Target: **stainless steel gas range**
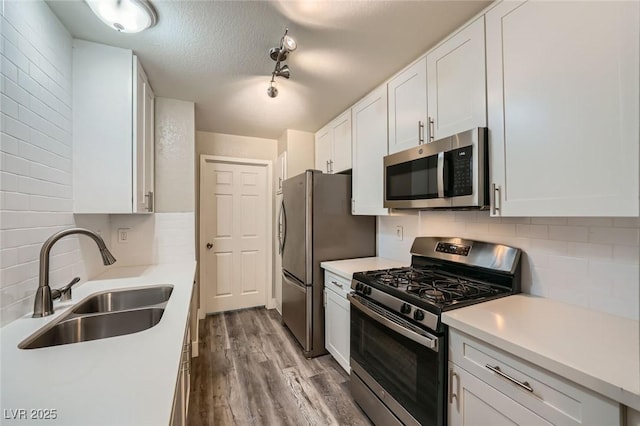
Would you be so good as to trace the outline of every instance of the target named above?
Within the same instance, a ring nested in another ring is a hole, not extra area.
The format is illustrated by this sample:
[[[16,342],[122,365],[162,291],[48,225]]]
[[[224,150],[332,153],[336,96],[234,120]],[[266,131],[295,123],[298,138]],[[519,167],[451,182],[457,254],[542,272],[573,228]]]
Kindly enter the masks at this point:
[[[412,259],[411,267],[355,273],[353,277],[349,298],[351,305],[351,391],[355,400],[376,425],[432,425],[442,426],[446,424],[447,354],[447,328],[441,321],[442,312],[520,292],[520,249],[498,244],[454,238],[417,237],[411,247]]]

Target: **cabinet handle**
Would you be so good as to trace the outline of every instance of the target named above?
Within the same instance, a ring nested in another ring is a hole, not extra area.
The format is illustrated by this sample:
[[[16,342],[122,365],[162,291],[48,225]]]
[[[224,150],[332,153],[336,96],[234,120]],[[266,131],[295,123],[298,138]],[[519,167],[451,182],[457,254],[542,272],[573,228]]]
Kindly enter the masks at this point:
[[[330,172],[329,167],[329,160],[327,160],[326,163],[326,168],[328,174]]]
[[[500,208],[498,204],[501,200],[501,195],[500,186],[495,184],[496,183],[492,183],[493,204],[492,209],[492,213],[493,215],[497,215],[500,210]]]
[[[460,384],[459,377],[452,367],[449,371],[449,404],[452,404],[454,399],[456,400],[456,409],[458,409],[459,401],[458,399],[459,389]],[[457,384],[455,394],[453,391],[453,381],[454,377],[456,380],[456,384]]]
[[[429,137],[429,141],[433,141],[434,139],[434,120],[430,117],[428,117],[428,124],[429,128],[428,131]]]
[[[146,194],[145,193],[146,203],[146,210],[150,212],[153,212],[154,206],[154,193],[151,191]]]
[[[282,181],[283,181],[282,177],[279,177],[278,180],[278,188],[281,189],[282,189]]]
[[[332,173],[334,172],[333,167],[333,160],[330,160],[330,172]]]
[[[339,283],[335,281],[331,281],[331,283],[342,289],[343,288],[343,284]]]
[[[488,364],[487,363],[485,367],[489,369],[500,376],[504,378],[529,392],[534,392],[533,388],[530,385],[527,381],[522,382],[502,372],[499,366],[494,367]]]
[[[355,201],[352,197],[351,204],[351,208],[352,214],[355,214]]]
[[[424,143],[424,124],[422,121],[418,121],[418,127],[419,145]]]

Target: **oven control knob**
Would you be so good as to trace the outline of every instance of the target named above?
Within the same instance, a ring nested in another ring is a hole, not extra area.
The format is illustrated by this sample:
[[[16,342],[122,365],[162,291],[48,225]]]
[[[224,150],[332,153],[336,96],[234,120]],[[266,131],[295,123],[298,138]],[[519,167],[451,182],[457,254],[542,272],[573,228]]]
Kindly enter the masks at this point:
[[[414,319],[417,321],[421,321],[423,320],[425,316],[424,317],[424,312],[420,310],[416,310],[414,313]]]
[[[356,291],[362,291],[362,290],[364,286],[362,283],[358,282],[356,285]]]
[[[400,309],[401,313],[404,314],[409,314],[411,311],[411,307],[409,304],[405,303],[403,303]]]
[[[366,295],[370,295],[372,291],[371,287],[365,286],[364,289],[364,294]]]

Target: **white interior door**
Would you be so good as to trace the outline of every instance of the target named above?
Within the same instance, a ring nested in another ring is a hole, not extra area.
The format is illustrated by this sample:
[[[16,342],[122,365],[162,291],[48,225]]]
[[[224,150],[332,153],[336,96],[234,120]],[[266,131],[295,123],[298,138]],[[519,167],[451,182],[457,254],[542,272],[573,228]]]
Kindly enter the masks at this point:
[[[202,305],[206,313],[210,313],[265,305],[267,285],[270,281],[270,268],[267,261],[270,257],[269,237],[267,238],[268,224],[271,219],[270,205],[267,201],[267,167],[260,165],[210,161],[201,161],[201,213],[200,218],[201,234],[200,263],[202,271],[201,282],[203,298]]]

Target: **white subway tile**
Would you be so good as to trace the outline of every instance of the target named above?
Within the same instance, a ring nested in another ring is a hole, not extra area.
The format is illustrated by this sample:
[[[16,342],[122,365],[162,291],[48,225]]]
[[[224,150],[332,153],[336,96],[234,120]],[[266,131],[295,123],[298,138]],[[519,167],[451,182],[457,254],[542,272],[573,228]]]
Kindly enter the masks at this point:
[[[501,223],[506,224],[530,224],[531,222],[531,218],[527,217],[502,217],[501,219]]]
[[[613,256],[613,246],[603,244],[581,243],[568,242],[568,252],[569,256],[590,259],[611,259]]]
[[[606,244],[625,245],[636,246],[640,244],[640,229],[636,228],[616,228],[608,227],[604,228],[592,227],[589,230],[589,241],[595,243]]]
[[[549,256],[548,263],[548,267],[557,277],[557,283],[566,288],[581,288],[586,286],[588,274],[587,274],[589,262],[585,259],[576,258],[565,256]]]
[[[59,155],[36,146],[29,143],[20,143],[19,150],[20,156],[33,162],[37,163],[66,172],[71,172],[71,159],[63,157]]]
[[[479,236],[487,235],[489,232],[489,224],[480,222],[466,222],[466,233],[470,235],[474,235]]]
[[[0,268],[7,268],[18,264],[18,248],[8,248],[0,250]]]
[[[535,250],[541,251],[551,255],[566,255],[568,252],[568,243],[565,241],[558,241],[535,239],[531,239],[531,248]]]
[[[473,211],[457,211],[455,212],[454,213],[454,220],[457,222],[464,222],[469,223],[477,221],[477,212]]]
[[[28,197],[27,195],[15,192],[9,192],[2,190],[4,191],[0,191],[0,195],[2,204],[2,209],[7,210],[27,210],[28,206]],[[16,188],[17,190],[17,177],[15,177]],[[2,178],[0,176],[0,181]]]
[[[18,85],[33,96],[40,97],[42,93],[45,89],[40,85],[31,77],[29,76],[27,71],[19,70],[18,73]]]
[[[549,217],[535,217],[531,218],[531,224],[550,225],[559,225],[557,226],[567,225],[567,218]]]
[[[479,222],[489,223],[498,224],[496,223],[501,223],[501,218],[497,217],[491,217],[489,212],[487,211],[480,211],[478,212],[477,213],[476,220]]]
[[[548,226],[546,225],[516,224],[516,235],[520,237],[534,238],[541,239],[548,239]]]
[[[10,191],[14,192],[18,190],[18,176],[14,174],[3,171],[0,170],[0,190],[5,191]]]
[[[6,133],[1,132],[0,135],[0,151],[10,154],[15,155],[19,155],[20,145],[26,145],[26,143],[22,142]]]
[[[516,236],[516,224],[490,223],[489,226],[489,234],[492,236]]]
[[[614,218],[614,226],[616,227],[631,228],[640,228],[640,217],[617,217],[619,218]]]
[[[2,130],[11,136],[23,141],[30,141],[30,131],[29,127],[18,120],[8,116],[4,114],[1,114],[2,126]]]
[[[3,27],[3,32],[2,36],[5,38],[4,45],[4,56],[21,70],[26,71],[28,70],[29,62],[28,58],[18,49],[17,45],[6,39],[4,35],[15,34],[10,31],[6,31]]]
[[[640,262],[640,246],[632,246],[614,245],[613,248],[613,256],[615,261],[621,263],[626,263],[638,265]]]
[[[607,298],[594,298],[594,300],[590,302],[590,306],[592,309],[618,316],[637,320],[639,316],[639,305],[637,300],[625,299],[620,299],[614,296]]]
[[[18,117],[18,103],[4,94],[0,95],[0,109],[2,113],[7,115],[15,119],[19,118]]]
[[[4,308],[26,298],[33,298],[38,286],[38,277],[34,277],[13,285],[0,289],[0,308]]]
[[[29,174],[29,170],[30,166],[29,162],[18,156],[11,155],[0,151],[0,166],[2,171],[20,176],[25,176]]]
[[[16,65],[12,62],[4,55],[0,55],[0,72],[9,79],[17,83],[18,75],[18,69]]]
[[[580,226],[593,227],[591,226],[600,227],[609,227],[613,226],[613,219],[609,217],[569,217],[568,220],[568,226]]]
[[[40,244],[36,244],[24,245],[17,248],[18,254],[18,259],[20,263],[25,263],[38,260],[40,251],[42,246],[41,242]]]
[[[549,239],[554,240],[572,242],[588,242],[588,228],[579,226],[563,226],[549,225]]]
[[[2,93],[3,93],[18,103],[22,105],[28,106],[30,101],[30,95],[25,89],[21,87],[15,82],[2,75],[0,78],[2,81]]]

